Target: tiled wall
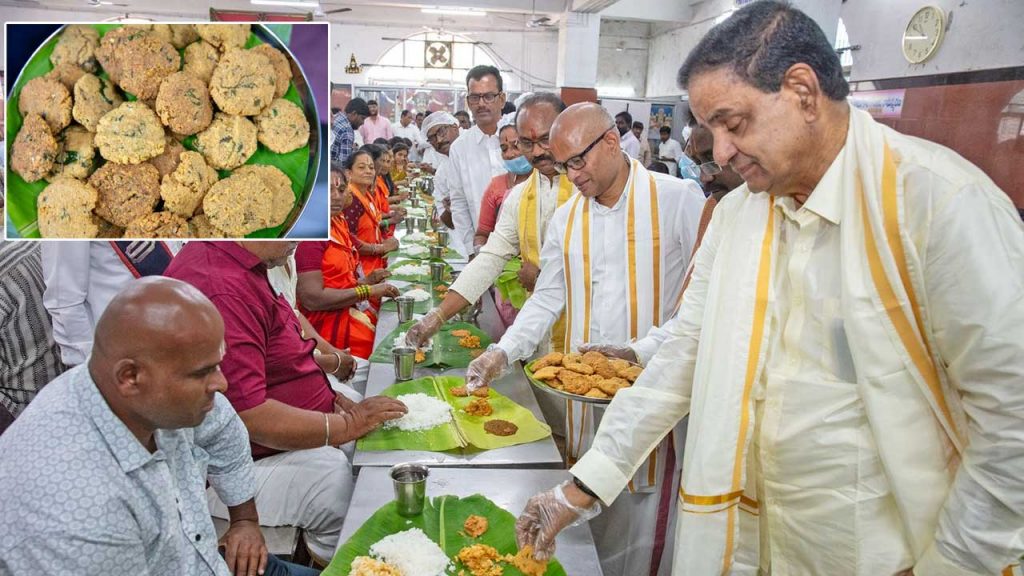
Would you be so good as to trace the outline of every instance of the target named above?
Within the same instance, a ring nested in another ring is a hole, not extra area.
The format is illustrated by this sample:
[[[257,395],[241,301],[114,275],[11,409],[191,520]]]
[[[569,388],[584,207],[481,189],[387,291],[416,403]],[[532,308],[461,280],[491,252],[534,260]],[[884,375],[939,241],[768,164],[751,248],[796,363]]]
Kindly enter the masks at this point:
[[[906,88],[901,116],[897,118],[881,118],[880,121],[904,133],[924,138],[950,147],[981,168],[1008,194],[1019,209],[1024,209],[1024,80],[1001,81]]]

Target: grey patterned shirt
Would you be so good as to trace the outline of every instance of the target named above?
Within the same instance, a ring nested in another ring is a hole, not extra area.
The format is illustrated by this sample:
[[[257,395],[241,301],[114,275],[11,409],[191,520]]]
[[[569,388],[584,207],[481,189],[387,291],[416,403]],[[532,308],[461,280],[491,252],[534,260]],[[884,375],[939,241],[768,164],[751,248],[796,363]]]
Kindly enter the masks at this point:
[[[86,364],[70,370],[44,388],[0,440],[0,574],[24,575],[56,574],[95,575],[229,575],[227,566],[218,554],[216,538],[204,491],[206,479],[229,507],[251,500],[256,490],[247,431],[227,399],[218,393],[214,408],[197,428],[156,431],[157,451],[151,454],[113,413],[89,376]]]
[[[41,262],[40,242],[0,241],[0,404],[16,417],[34,397],[40,388],[58,376],[64,369],[52,332],[51,318],[43,304],[44,285]]]

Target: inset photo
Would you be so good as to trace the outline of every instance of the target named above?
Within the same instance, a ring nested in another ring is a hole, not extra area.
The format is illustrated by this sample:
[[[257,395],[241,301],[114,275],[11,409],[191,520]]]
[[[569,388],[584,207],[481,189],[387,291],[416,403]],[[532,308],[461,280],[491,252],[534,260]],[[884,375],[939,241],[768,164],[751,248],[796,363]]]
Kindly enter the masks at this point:
[[[6,28],[6,237],[27,239],[152,238],[328,238],[329,212],[326,176],[320,166],[329,156],[325,153],[328,29],[327,23],[283,24],[242,23],[50,24],[7,23]]]

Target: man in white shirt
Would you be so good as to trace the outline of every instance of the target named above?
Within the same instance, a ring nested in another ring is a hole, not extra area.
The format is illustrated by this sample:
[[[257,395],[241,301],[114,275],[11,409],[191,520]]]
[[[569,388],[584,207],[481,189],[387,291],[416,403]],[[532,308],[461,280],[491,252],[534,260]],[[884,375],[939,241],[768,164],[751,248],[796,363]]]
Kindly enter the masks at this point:
[[[440,220],[449,228],[453,228],[451,209],[451,163],[449,155],[454,142],[459,139],[458,122],[453,115],[446,112],[434,112],[425,119],[421,128],[421,137],[430,145],[435,157],[435,174],[433,180],[433,195]],[[464,255],[464,247],[453,245],[453,249]]]
[[[653,160],[653,156],[648,139],[644,137],[644,123],[637,121],[633,121],[631,129],[633,134],[638,140],[640,147],[640,154],[638,158],[643,166],[648,167]]]
[[[833,46],[810,17],[786,4],[767,0],[747,5],[708,33],[689,55],[678,76],[690,95],[694,115],[714,133],[716,162],[734,166],[747,183],[724,198],[697,255],[676,326],[633,387],[618,393],[589,452],[570,471],[580,483],[532,498],[520,520],[520,546],[531,542],[544,556],[552,551],[553,536],[598,498],[610,504],[651,445],[689,412],[689,425],[677,532],[675,574],[804,574],[956,576],[1013,574],[1024,550],[1024,322],[1024,290],[1019,263],[1024,261],[1024,230],[1008,197],[980,170],[947,148],[893,131],[845,102],[849,89]]]
[[[613,122],[604,108],[588,102],[568,107],[551,128],[551,154],[580,191],[554,212],[541,252],[541,273],[534,292],[500,342],[471,363],[467,370],[467,386],[474,389],[493,381],[513,363],[531,356],[561,315],[565,315],[563,351],[575,352],[585,343],[626,343],[668,320],[678,298],[694,242],[704,198],[697,184],[650,172],[621,151]],[[655,449],[652,457],[632,481],[633,492],[590,523],[605,574],[640,576],[670,565],[671,550],[659,546],[658,534],[665,535],[671,528],[670,517],[676,492],[672,488],[679,467],[681,443],[672,439],[647,446]],[[604,409],[574,401],[567,406],[566,457],[571,464],[588,448]]]
[[[91,352],[96,322],[114,296],[133,280],[140,277],[161,275],[181,246],[181,242],[145,241],[126,242],[86,241],[42,242],[42,259],[43,277],[46,285],[43,302],[53,321],[53,336],[60,348],[62,361],[69,367],[82,364]]]
[[[495,228],[475,259],[469,263],[449,290],[441,304],[429,313],[408,331],[406,338],[413,345],[422,346],[438,331],[443,323],[464,308],[477,301],[494,282],[510,259],[522,255],[524,259],[520,277],[527,290],[532,290],[540,270],[539,255],[548,223],[556,208],[566,201],[576,191],[568,177],[558,174],[550,150],[550,129],[557,116],[565,107],[560,98],[553,93],[533,93],[521,103],[516,116],[519,150],[535,168],[529,179],[513,188],[505,199]],[[532,224],[521,218],[519,212],[524,203],[535,210],[538,216],[532,219]],[[525,191],[528,199],[522,200]]]
[[[683,150],[680,142],[670,137],[671,129],[667,126],[662,126],[659,130],[660,143],[658,153],[658,160],[664,162],[669,169],[669,173],[678,177],[678,163],[679,159],[683,154]]]
[[[633,121],[630,112],[622,111],[615,116],[615,125],[618,131],[620,138],[620,149],[624,152],[631,158],[636,159],[640,159],[640,143],[636,136],[631,131]]]
[[[393,126],[393,135],[407,139],[412,143],[409,150],[409,161],[414,162],[419,162],[421,157],[421,144],[420,130],[413,122],[413,116],[411,110],[402,110],[398,124]]]
[[[465,255],[472,255],[474,249],[473,238],[477,226],[483,195],[493,177],[507,172],[501,155],[497,126],[506,98],[499,70],[492,66],[476,66],[467,73],[467,104],[473,113],[475,124],[453,143],[450,150],[451,170],[449,177],[452,218],[454,223],[453,244]]]

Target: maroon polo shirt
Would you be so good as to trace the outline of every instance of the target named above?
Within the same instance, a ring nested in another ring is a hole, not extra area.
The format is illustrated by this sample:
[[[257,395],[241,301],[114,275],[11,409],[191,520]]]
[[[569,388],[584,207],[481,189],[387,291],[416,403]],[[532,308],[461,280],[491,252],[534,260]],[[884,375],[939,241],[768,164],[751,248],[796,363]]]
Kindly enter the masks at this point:
[[[302,339],[300,323],[284,295],[276,295],[267,278],[267,268],[257,257],[234,242],[189,242],[173,259],[164,275],[192,284],[211,300],[222,316],[225,327],[226,353],[220,366],[228,383],[226,395],[237,412],[244,412],[271,399],[302,409],[327,413],[333,411],[334,394],[326,377],[313,358],[314,341]],[[252,442],[252,456],[256,459],[281,452]]]

